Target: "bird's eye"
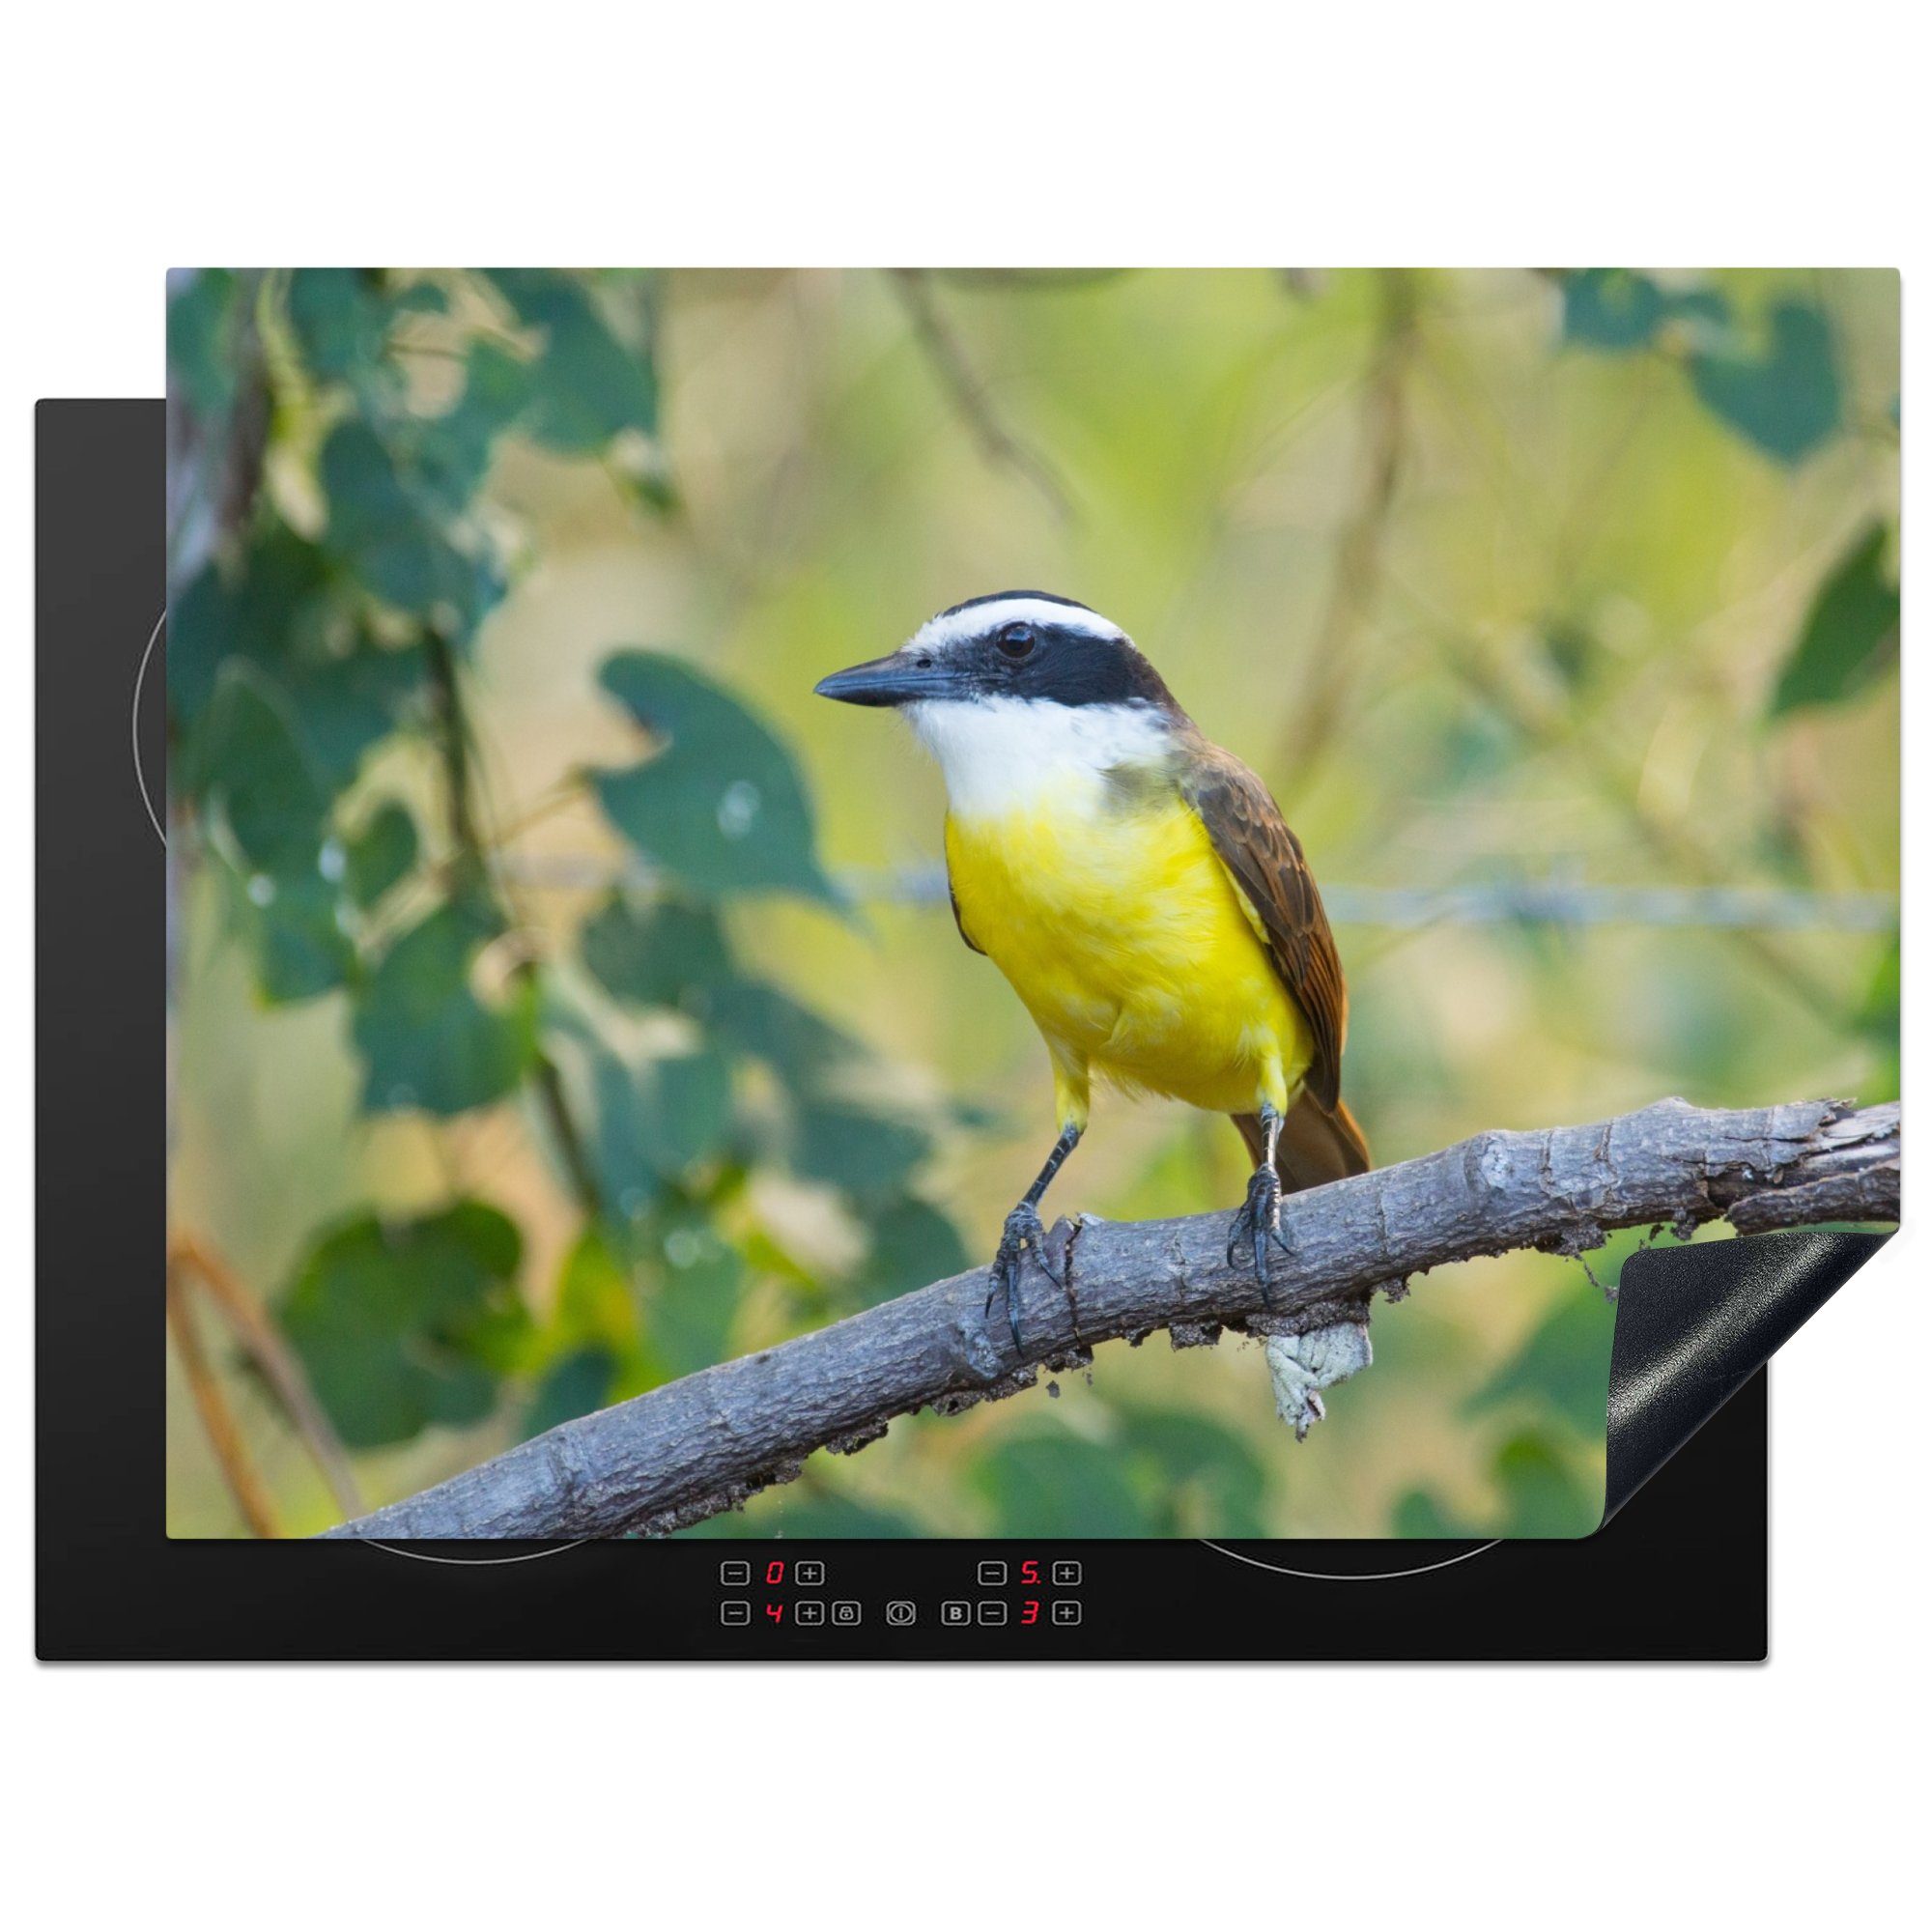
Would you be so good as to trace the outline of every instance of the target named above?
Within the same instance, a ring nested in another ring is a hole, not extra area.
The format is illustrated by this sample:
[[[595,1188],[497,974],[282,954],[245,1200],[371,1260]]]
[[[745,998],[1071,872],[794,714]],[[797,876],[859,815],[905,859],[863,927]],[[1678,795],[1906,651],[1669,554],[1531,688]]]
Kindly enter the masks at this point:
[[[1009,658],[1016,661],[1028,657],[1036,647],[1037,636],[1034,627],[1022,621],[1004,626],[997,634],[995,641],[1000,651]]]

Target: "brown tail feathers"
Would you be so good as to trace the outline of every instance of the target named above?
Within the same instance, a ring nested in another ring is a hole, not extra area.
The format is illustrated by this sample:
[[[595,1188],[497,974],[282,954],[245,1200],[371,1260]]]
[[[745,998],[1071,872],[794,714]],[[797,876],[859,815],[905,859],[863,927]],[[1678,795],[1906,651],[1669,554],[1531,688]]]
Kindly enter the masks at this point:
[[[1276,1165],[1285,1192],[1295,1192],[1369,1171],[1373,1163],[1365,1139],[1345,1103],[1339,1100],[1333,1113],[1325,1112],[1312,1095],[1304,1093],[1286,1118],[1278,1144]],[[1256,1115],[1231,1115],[1246,1145],[1252,1160],[1259,1164],[1265,1152],[1265,1140],[1262,1122]]]

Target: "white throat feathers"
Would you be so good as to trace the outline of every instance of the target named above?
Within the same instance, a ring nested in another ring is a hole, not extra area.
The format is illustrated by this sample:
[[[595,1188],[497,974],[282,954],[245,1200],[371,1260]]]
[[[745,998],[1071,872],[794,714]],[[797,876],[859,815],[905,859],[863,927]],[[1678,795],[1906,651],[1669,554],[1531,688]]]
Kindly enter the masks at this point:
[[[1109,771],[1161,764],[1173,750],[1175,720],[1155,706],[1140,702],[1070,705],[1038,698],[992,697],[917,703],[903,707],[909,723],[940,765],[953,817],[963,820],[995,818],[1038,805],[1047,798],[1090,792],[1097,801]]]

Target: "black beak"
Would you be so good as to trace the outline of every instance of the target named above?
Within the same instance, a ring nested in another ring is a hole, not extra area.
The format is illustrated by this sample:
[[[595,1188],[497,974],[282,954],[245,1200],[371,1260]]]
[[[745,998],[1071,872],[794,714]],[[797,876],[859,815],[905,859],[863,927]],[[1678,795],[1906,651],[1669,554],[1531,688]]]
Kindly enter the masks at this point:
[[[853,704],[882,707],[965,696],[966,680],[959,671],[925,657],[899,652],[830,674],[815,685],[813,694]]]

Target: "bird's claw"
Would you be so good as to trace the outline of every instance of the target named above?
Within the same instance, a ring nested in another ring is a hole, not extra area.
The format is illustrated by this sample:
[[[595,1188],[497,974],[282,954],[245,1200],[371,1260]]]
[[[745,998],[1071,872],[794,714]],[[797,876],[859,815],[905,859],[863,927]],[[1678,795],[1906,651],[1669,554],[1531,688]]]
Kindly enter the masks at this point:
[[[1047,1255],[1045,1230],[1034,1206],[1022,1203],[1008,1215],[991,1269],[991,1284],[984,1310],[989,1314],[995,1299],[1004,1294],[1007,1316],[1015,1350],[1023,1352],[1019,1317],[1021,1277],[1029,1252],[1051,1282],[1065,1290],[1065,1277],[1055,1270]]]
[[[1238,1267],[1237,1254],[1245,1244],[1250,1250],[1264,1308],[1272,1309],[1267,1253],[1270,1242],[1285,1254],[1292,1252],[1280,1230],[1281,1182],[1273,1168],[1264,1165],[1255,1170],[1243,1205],[1233,1217],[1226,1256],[1229,1268]]]

